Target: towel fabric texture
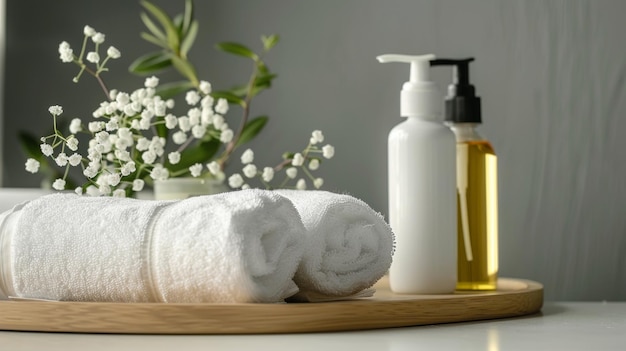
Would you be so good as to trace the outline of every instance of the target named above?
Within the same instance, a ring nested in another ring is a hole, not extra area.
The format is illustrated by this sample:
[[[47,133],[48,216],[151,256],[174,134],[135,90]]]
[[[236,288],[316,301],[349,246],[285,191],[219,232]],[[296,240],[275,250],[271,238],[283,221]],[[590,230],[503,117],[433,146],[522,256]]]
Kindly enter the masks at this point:
[[[180,201],[154,201],[59,194],[48,195],[18,206],[0,215],[0,298],[14,297],[80,301],[225,303],[244,302],[279,302],[298,291],[293,279],[304,249],[305,230],[297,212],[289,200],[273,192],[257,190],[244,190],[215,195],[196,197]]]
[[[383,217],[364,202],[349,195],[320,191],[277,190],[275,191],[291,200],[300,214],[306,230],[306,249],[294,279],[300,290],[292,299],[298,301],[323,301],[371,295],[374,291],[369,288],[379,280],[388,270],[391,264],[395,244],[393,232]]]

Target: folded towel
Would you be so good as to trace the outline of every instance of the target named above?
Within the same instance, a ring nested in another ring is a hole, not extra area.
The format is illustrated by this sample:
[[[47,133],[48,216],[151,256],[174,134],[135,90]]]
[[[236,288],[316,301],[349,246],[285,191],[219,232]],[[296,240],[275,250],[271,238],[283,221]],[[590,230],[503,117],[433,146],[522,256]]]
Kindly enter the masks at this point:
[[[70,194],[56,194],[42,197],[12,210],[0,217],[0,295],[57,300],[137,302],[279,302],[298,290],[292,279],[304,249],[304,229],[297,212],[290,201],[270,191],[246,190],[174,201],[148,201],[103,197],[89,197]]]
[[[352,196],[320,191],[275,190],[280,194],[290,199],[298,211],[307,230],[307,237],[305,253],[294,278],[300,290],[293,300],[304,301],[322,301],[371,295],[373,290],[367,290],[387,272],[391,264],[394,245],[394,235],[383,217],[364,202]]]

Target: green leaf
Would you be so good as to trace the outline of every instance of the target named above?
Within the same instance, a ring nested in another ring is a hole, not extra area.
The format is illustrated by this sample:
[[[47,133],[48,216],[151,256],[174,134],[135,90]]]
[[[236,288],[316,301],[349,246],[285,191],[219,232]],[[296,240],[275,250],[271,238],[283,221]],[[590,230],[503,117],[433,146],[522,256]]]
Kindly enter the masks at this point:
[[[197,21],[193,21],[194,15],[194,10],[193,1],[191,0],[186,0],[185,4],[185,8],[182,25],[183,32],[182,32],[185,37],[186,37],[191,29],[192,24]]]
[[[145,32],[141,32],[140,35],[141,38],[153,44],[163,48],[165,49],[169,49],[168,44],[166,41],[162,41],[150,34]]]
[[[284,153],[283,153],[282,157],[284,160],[293,159],[293,158],[295,155],[295,153],[291,152],[286,152]]]
[[[194,67],[187,61],[171,54],[170,58],[173,65],[184,77],[188,78],[191,83],[195,86],[199,84]]]
[[[188,81],[180,81],[178,82],[172,82],[159,85],[156,89],[156,94],[160,96],[162,99],[166,100],[174,97],[195,87]]]
[[[191,48],[192,47],[197,35],[198,31],[198,23],[197,21],[193,21],[186,35],[183,40],[180,48],[180,52],[182,57],[186,57],[187,54]]]
[[[200,143],[193,147],[187,149],[181,152],[181,159],[179,163],[175,165],[167,164],[167,168],[172,172],[174,172],[189,168],[191,166],[197,163],[203,164],[209,162],[215,155],[221,146],[221,142],[216,139],[211,139],[211,140]]]
[[[18,138],[23,149],[27,156],[36,160],[41,161],[45,158],[40,149],[40,141],[33,135],[23,131],[18,132]]]
[[[222,51],[236,55],[250,58],[254,60],[258,60],[258,55],[251,50],[245,46],[241,44],[232,42],[224,42],[216,44],[216,48]]]
[[[262,36],[261,38],[265,51],[269,51],[271,48],[277,44],[279,40],[279,36],[274,34],[275,35],[266,36]]]
[[[236,104],[242,106],[244,106],[245,102],[242,98],[229,91],[215,91],[211,93],[211,96],[216,99],[222,98],[226,99],[229,103]]]
[[[166,35],[169,46],[172,51],[177,52],[179,51],[179,45],[180,43],[177,29],[172,20],[162,9],[153,4],[146,0],[142,0],[141,5],[149,12],[153,15],[162,26],[165,30]]]
[[[255,87],[260,88],[269,88],[271,85],[272,80],[278,76],[275,74],[263,74],[265,75],[261,75],[257,76],[254,83]]]
[[[157,71],[159,71],[171,66],[172,62],[168,53],[160,52],[153,53],[147,54],[136,59],[129,67],[129,71],[136,74],[143,75],[151,74]]]
[[[250,120],[247,122],[243,129],[239,139],[237,141],[235,148],[251,140],[259,134],[266,124],[268,120],[268,116],[261,116]]]
[[[140,17],[146,27],[152,34],[152,35],[158,39],[163,42],[166,42],[167,40],[166,36],[156,25],[150,18],[146,13],[142,12],[140,15]]]

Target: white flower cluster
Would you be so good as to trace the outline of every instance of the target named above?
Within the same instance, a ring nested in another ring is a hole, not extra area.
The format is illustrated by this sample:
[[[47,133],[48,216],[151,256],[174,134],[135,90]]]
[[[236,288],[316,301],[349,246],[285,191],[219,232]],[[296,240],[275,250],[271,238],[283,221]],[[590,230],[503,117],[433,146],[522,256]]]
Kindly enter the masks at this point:
[[[172,175],[164,165],[165,155],[172,166],[181,162],[181,152],[195,140],[208,140],[214,138],[226,144],[233,139],[234,134],[222,116],[228,112],[228,102],[223,99],[214,100],[211,96],[211,84],[205,81],[200,82],[198,89],[187,92],[185,100],[189,106],[186,115],[178,117],[167,112],[175,106],[174,100],[164,100],[155,92],[160,80],[155,76],[145,79],[144,87],[128,93],[111,89],[107,101],[102,102],[92,115],[93,121],[86,123],[75,117],[70,124],[68,137],[56,129],[57,119],[63,112],[63,108],[57,105],[49,107],[49,113],[53,116],[55,129],[52,135],[42,138],[41,151],[44,156],[53,158],[58,167],[66,167],[65,175],[53,182],[53,189],[62,190],[66,188],[66,179],[70,167],[81,166],[83,175],[89,180],[90,186],[85,188],[89,195],[102,195],[125,196],[128,191],[141,191],[144,186],[144,178],[148,175],[155,180],[166,180]],[[87,61],[95,64],[99,63],[97,48],[104,40],[104,34],[96,32],[92,27],[84,26],[85,38],[91,38],[96,45],[97,51],[87,53]],[[81,61],[83,57],[75,58],[69,44],[64,42],[58,47],[62,62],[78,61],[82,72],[85,68]],[[173,144],[178,145],[176,150],[167,152],[167,139],[158,136],[157,128],[160,124],[170,131]],[[91,136],[85,156],[78,155],[79,140],[76,135],[82,132]],[[25,167],[28,172],[37,173],[40,167],[40,161],[30,158],[26,162]],[[224,178],[220,164],[213,162],[206,167],[213,176]],[[196,164],[185,170],[195,177],[202,175],[203,165]],[[107,52],[107,58],[119,58],[121,53],[111,46]],[[66,148],[74,152],[68,157]],[[82,193],[84,188],[80,187],[75,192]],[[97,70],[101,69],[104,65],[98,65]]]
[[[333,146],[328,144],[320,148],[318,145],[324,142],[324,134],[319,130],[314,130],[307,146],[302,152],[296,153],[289,157],[282,163],[275,167],[265,167],[261,169],[254,164],[254,152],[250,149],[245,150],[241,156],[241,161],[244,166],[241,173],[235,173],[228,178],[229,187],[236,189],[245,189],[250,188],[250,184],[246,183],[246,179],[252,179],[259,177],[266,188],[272,188],[271,183],[274,179],[277,172],[285,170],[285,176],[278,188],[284,188],[290,181],[298,178],[299,168],[305,176],[296,180],[295,188],[299,190],[307,190],[307,179],[312,182],[314,188],[318,189],[322,186],[324,182],[323,178],[315,177],[311,172],[319,169],[321,160],[319,156],[315,156],[315,154],[321,154],[323,158],[330,159],[334,156],[335,151]]]
[[[86,50],[87,39],[90,38],[94,44],[94,50],[86,53],[85,59],[89,62],[96,65],[95,75],[107,69],[104,67],[109,59],[117,59],[121,57],[121,53],[117,48],[110,46],[107,50],[107,57],[102,62],[99,53],[99,47],[105,40],[105,35],[86,25],[83,31],[85,37],[81,51],[80,56],[75,56],[70,44],[64,41],[60,44],[58,49],[60,60],[65,63],[70,63],[75,62],[81,66],[81,70],[78,75],[73,79],[77,83],[80,76],[86,68],[86,67],[83,61],[83,56]]]

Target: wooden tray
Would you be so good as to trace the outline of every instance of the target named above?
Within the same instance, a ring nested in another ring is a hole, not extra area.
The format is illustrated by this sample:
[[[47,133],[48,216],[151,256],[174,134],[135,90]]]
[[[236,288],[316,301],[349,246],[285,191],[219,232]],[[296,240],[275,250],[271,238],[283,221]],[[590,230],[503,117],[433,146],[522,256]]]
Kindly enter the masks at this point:
[[[543,286],[536,282],[517,279],[499,279],[497,291],[461,293],[446,295],[400,295],[389,291],[387,279],[383,278],[376,286],[377,292],[374,297],[355,300],[319,303],[251,304],[182,304],[136,303],[55,302],[37,301],[0,301],[0,330],[91,333],[164,334],[253,334],[340,331],[412,326],[510,317],[531,314],[539,311],[543,303]]]

